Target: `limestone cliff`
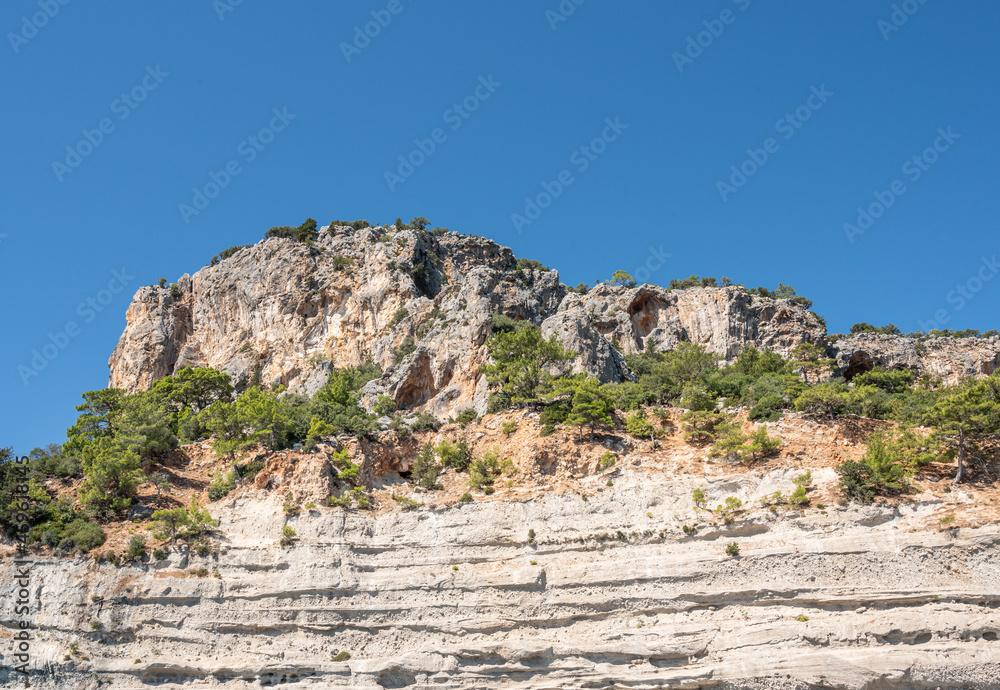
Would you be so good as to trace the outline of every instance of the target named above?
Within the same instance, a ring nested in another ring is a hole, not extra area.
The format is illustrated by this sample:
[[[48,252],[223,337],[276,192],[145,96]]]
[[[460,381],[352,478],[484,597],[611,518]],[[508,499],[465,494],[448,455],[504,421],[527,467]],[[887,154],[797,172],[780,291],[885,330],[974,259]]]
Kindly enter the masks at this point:
[[[439,236],[407,230],[392,233],[384,228],[335,227],[311,246],[284,239],[268,239],[179,280],[175,288],[141,287],[127,310],[127,326],[110,360],[110,386],[138,391],[185,365],[215,367],[231,374],[238,389],[246,385],[258,369],[265,384],[285,384],[290,390],[312,392],[321,385],[332,366],[358,365],[369,359],[381,367],[385,376],[366,387],[366,402],[371,404],[378,394],[389,394],[401,409],[424,409],[444,417],[471,406],[483,413],[489,392],[478,367],[486,361],[491,311],[540,324],[546,336],[556,334],[578,354],[575,365],[607,382],[630,378],[622,355],[641,350],[649,342],[664,351],[687,339],[731,359],[746,342],[784,354],[803,341],[826,347],[824,328],[813,313],[790,301],[756,297],[737,287],[670,290],[650,285],[633,288],[599,285],[585,295],[570,293],[559,281],[558,272],[519,268],[511,250],[479,237],[449,233]]]
[[[921,375],[939,376],[947,383],[953,385],[963,378],[973,376],[987,376],[1000,366],[1000,335],[989,338],[930,338],[925,340],[873,333],[863,333],[836,341],[837,363],[847,379],[878,366],[888,369],[909,369]]]
[[[947,486],[951,463],[933,463],[915,477],[912,497],[867,506],[837,504],[835,464],[860,457],[873,420],[815,420],[794,413],[767,427],[784,441],[779,455],[751,468],[712,460],[683,440],[676,413],[657,444],[613,435],[601,443],[578,442],[572,429],[542,438],[536,414],[510,413],[401,439],[387,432],[376,442],[344,441],[372,488],[371,511],[312,505],[330,491],[329,449],[271,453],[254,481],[208,507],[222,524],[208,551],[166,544],[163,553],[123,564],[33,555],[30,602],[32,687],[41,688],[330,688],[718,688],[733,690],[996,688],[1000,682],[1000,559],[996,486]],[[489,495],[462,502],[469,475],[446,471],[441,491],[420,492],[404,475],[421,443],[466,437],[478,454],[495,445],[517,468]],[[183,478],[169,499],[182,505],[192,489],[202,494],[208,474],[228,466],[203,443],[179,449],[169,461],[169,471]],[[775,508],[767,497],[794,490],[793,479],[809,470],[809,506]],[[0,615],[13,622],[15,567],[8,557],[0,561]],[[20,687],[8,663],[15,627],[0,627],[0,685]],[[726,519],[691,503],[693,488],[703,488],[710,508],[733,496],[743,503]],[[126,522],[104,547],[120,549],[131,532],[143,534],[150,524]],[[597,463],[609,449],[618,462],[608,469]],[[303,507],[296,514],[283,510],[284,495]],[[280,543],[285,526],[297,532],[293,543]],[[518,424],[515,434],[503,433],[503,422]]]

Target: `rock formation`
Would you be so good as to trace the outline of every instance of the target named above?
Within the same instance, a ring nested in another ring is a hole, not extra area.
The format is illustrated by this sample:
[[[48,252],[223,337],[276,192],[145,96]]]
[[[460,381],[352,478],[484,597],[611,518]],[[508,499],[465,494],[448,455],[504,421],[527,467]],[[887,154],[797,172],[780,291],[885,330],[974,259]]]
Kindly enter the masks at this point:
[[[942,337],[919,340],[912,338],[874,333],[862,333],[838,340],[835,345],[837,352],[837,363],[847,380],[876,367],[888,369],[908,369],[920,375],[940,376],[947,384],[954,385],[963,378],[989,376],[1000,364],[1000,336],[985,338],[958,338]]]
[[[499,429],[512,415],[394,445],[351,447],[356,458],[377,475],[372,482],[381,506],[374,512],[312,506],[290,516],[282,508],[282,493],[312,501],[330,490],[323,454],[273,453],[251,487],[210,506],[222,530],[209,553],[181,547],[133,565],[35,556],[31,572],[34,687],[49,689],[114,687],[464,688],[707,687],[746,690],[992,688],[1000,686],[1000,533],[996,527],[995,488],[961,487],[946,493],[933,476],[921,477],[913,502],[836,506],[832,463],[864,452],[852,421],[818,423],[793,414],[770,428],[786,440],[780,459],[752,469],[710,463],[676,434],[654,449],[644,441],[611,447],[620,463],[602,472],[594,469],[604,446],[573,443],[573,431],[542,438],[531,416],[517,417],[518,431],[509,438]],[[461,504],[468,477],[448,473],[444,490],[419,494],[396,473],[405,470],[420,443],[465,433],[478,448],[495,443],[518,467],[511,486]],[[792,492],[794,477],[812,471],[811,505],[803,510],[766,510],[761,500],[777,491]],[[692,505],[695,487],[703,488],[711,507],[734,495],[744,503],[731,525]],[[14,565],[0,563],[0,614],[12,621]],[[403,493],[423,505],[401,511],[388,496]],[[285,525],[298,533],[292,545],[279,543]],[[192,458],[211,457],[206,445],[187,448]],[[15,687],[9,668],[3,668],[0,682]],[[739,544],[738,557],[724,552],[732,541]]]
[[[340,226],[323,232],[313,246],[278,238],[265,240],[180,280],[175,287],[144,286],[136,294],[127,312],[127,325],[109,362],[111,386],[135,392],[183,366],[210,366],[230,373],[239,390],[258,372],[265,383],[311,394],[322,384],[332,366],[360,365],[368,359],[380,366],[385,374],[366,388],[365,402],[371,405],[380,393],[390,395],[401,409],[424,409],[441,417],[468,407],[485,412],[489,389],[478,368],[486,361],[491,311],[531,321],[578,353],[574,366],[607,382],[630,379],[623,356],[651,345],[662,351],[690,339],[731,360],[746,342],[784,354],[803,341],[826,347],[824,327],[813,313],[793,302],[753,296],[738,286],[671,290],[649,285],[632,288],[598,285],[584,296],[570,292],[559,281],[558,272],[520,267],[511,251],[481,237]]]

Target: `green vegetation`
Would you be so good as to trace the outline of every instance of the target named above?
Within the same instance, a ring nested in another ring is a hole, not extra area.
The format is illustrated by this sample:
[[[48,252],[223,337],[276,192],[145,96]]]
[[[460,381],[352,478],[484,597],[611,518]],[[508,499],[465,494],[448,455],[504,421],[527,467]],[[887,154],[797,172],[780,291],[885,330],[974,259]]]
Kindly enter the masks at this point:
[[[295,530],[289,526],[285,525],[282,531],[282,536],[279,543],[283,546],[287,546],[294,542],[296,538],[297,534]]]
[[[492,489],[494,481],[503,474],[514,474],[516,469],[510,459],[499,459],[499,448],[493,448],[482,457],[473,461],[469,468],[470,488],[482,490],[486,493],[493,493],[485,489]]]
[[[632,436],[638,438],[643,438],[648,437],[650,441],[655,440],[656,430],[652,423],[648,421],[645,410],[641,409],[634,414],[626,418],[626,431]]]
[[[405,319],[409,317],[409,310],[404,306],[397,308],[392,317],[388,325],[389,330],[394,328]]]
[[[316,220],[309,218],[298,227],[280,226],[273,227],[265,233],[265,238],[270,238],[279,237],[291,239],[304,243],[312,243],[316,238],[318,234],[318,226]]]
[[[506,330],[507,324],[502,324],[503,330],[496,330],[487,342],[492,362],[480,368],[485,373],[490,384],[508,397],[511,405],[517,406],[538,403],[544,393],[548,391],[552,380],[558,376],[551,370],[564,371],[566,363],[574,357],[575,353],[564,349],[556,337],[552,336],[547,340],[542,337],[540,328],[527,322],[512,322],[516,324],[528,324],[511,326],[512,330]],[[495,317],[494,324],[501,320]]]
[[[466,408],[459,413],[455,419],[455,423],[464,426],[478,419],[478,413],[472,408]]]
[[[610,283],[611,285],[627,287],[628,288],[632,288],[636,286],[636,281],[630,274],[622,270],[618,270],[613,273]]]
[[[347,226],[351,227],[355,230],[358,230],[371,227],[371,224],[366,220],[344,221],[338,220],[334,220],[329,223],[328,228],[333,228]]]
[[[465,440],[460,440],[457,444],[453,444],[445,438],[435,449],[438,456],[443,467],[452,467],[458,472],[467,470],[471,462],[471,450]]]
[[[589,427],[591,441],[593,439],[595,427],[613,425],[612,415],[614,411],[614,405],[607,387],[601,385],[594,379],[579,375],[574,377],[554,379],[551,383],[552,391],[544,399],[552,401],[564,401],[568,406],[569,411],[564,420],[567,424],[580,426],[580,439],[583,440],[583,427]]]
[[[215,266],[221,261],[226,259],[243,249],[253,246],[248,244],[237,245],[224,250],[211,258],[210,265]],[[160,287],[164,287],[166,280],[161,278]]]
[[[435,454],[435,448],[429,443],[424,445],[414,461],[411,472],[414,479],[419,487],[429,490],[440,489],[444,487],[436,481],[440,474],[440,469]]]
[[[542,272],[546,272],[551,271],[549,267],[545,266],[540,262],[534,260],[523,258],[519,258],[516,265],[523,270],[536,270]]]
[[[146,554],[146,542],[145,538],[139,535],[133,535],[129,541],[127,552],[126,554],[129,559],[136,561],[142,560]]]
[[[599,472],[614,466],[617,461],[616,457],[609,451],[605,451],[599,460],[597,465],[597,469]]]
[[[726,547],[725,551],[727,555],[731,557],[735,557],[739,556],[740,552],[739,544],[734,541],[729,543]]]

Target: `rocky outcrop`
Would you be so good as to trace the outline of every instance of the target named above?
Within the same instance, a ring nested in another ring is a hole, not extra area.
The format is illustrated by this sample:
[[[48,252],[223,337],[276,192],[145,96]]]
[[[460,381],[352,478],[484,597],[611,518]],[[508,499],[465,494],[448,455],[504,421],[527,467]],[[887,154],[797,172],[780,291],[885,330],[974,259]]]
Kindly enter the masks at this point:
[[[747,503],[777,489],[790,490],[793,473],[777,471],[733,479],[657,475],[630,468],[620,473],[608,490],[551,494],[523,501],[495,500],[378,515],[324,509],[286,518],[278,500],[237,499],[218,514],[226,537],[218,552],[204,555],[173,549],[166,558],[128,567],[44,558],[32,565],[32,630],[43,631],[31,644],[33,688],[68,688],[210,687],[367,688],[711,687],[753,690],[845,688],[996,688],[1000,682],[1000,618],[997,614],[1000,535],[995,526],[939,531],[935,504],[921,503],[901,511],[888,506],[815,509],[796,519],[779,518],[762,509],[730,526],[703,526],[692,536],[681,530],[682,521],[696,523],[689,496],[700,485],[712,504],[736,493]],[[0,565],[8,608],[14,565]],[[297,531],[297,541],[283,548],[278,542],[285,523]],[[741,547],[738,559],[725,555],[724,546],[735,539]],[[832,480],[833,470],[813,471],[817,479]],[[6,663],[0,682],[16,682]]]
[[[569,294],[560,305],[558,315],[561,321],[571,320],[589,327],[585,332],[590,331],[612,342],[622,354],[638,353],[651,345],[658,351],[672,350],[681,341],[697,342],[728,360],[735,357],[743,345],[749,344],[787,356],[800,343],[811,343],[826,348],[826,329],[812,312],[789,300],[778,300],[751,295],[745,289],[736,286],[671,290],[648,284],[632,289],[599,284],[585,295]]]
[[[908,369],[920,375],[940,376],[946,383],[954,385],[963,378],[988,376],[1000,366],[1000,336],[985,338],[940,338],[918,339],[875,333],[863,333],[840,339],[836,342],[837,364],[844,376],[848,379],[877,367],[893,370]]]
[[[608,382],[631,378],[622,356],[652,345],[664,351],[685,340],[700,343],[725,358],[733,358],[746,342],[785,354],[802,341],[825,346],[825,329],[814,314],[793,302],[753,296],[738,287],[669,290],[651,285],[629,288],[600,284],[585,295],[567,292],[556,271],[520,268],[511,250],[481,237],[374,228],[355,230],[347,226],[323,230],[313,246],[286,239],[267,239],[178,281],[176,286],[140,288],[127,311],[127,325],[109,362],[111,386],[133,391],[148,388],[154,381],[184,366],[210,366],[230,373],[239,391],[258,373],[264,383],[311,394],[321,386],[332,368],[374,361],[384,373],[365,388],[363,402],[370,407],[381,394],[391,396],[399,408],[426,410],[443,417],[467,408],[486,410],[489,389],[478,369],[489,359],[485,344],[490,334],[491,311],[533,322],[578,353],[574,367]]]

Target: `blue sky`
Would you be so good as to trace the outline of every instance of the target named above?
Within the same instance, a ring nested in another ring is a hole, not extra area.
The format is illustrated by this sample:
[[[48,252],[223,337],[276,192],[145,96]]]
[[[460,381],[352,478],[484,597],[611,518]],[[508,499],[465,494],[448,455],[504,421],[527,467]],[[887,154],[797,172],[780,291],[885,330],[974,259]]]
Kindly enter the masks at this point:
[[[3,106],[0,237],[4,337],[0,343],[0,444],[21,451],[63,438],[81,392],[107,385],[107,360],[124,326],[126,308],[137,287],[197,270],[228,245],[255,242],[272,225],[361,218],[380,223],[419,215],[458,231],[484,235],[558,269],[565,283],[591,282],[648,265],[650,283],[698,273],[771,288],[784,281],[812,299],[833,333],[861,320],[913,330],[943,314],[942,328],[997,328],[1000,282],[981,279],[998,248],[996,234],[1000,3],[851,0],[834,3],[766,3],[761,0],[714,0],[698,3],[507,0],[503,3],[399,0],[268,3],[259,0],[97,4],[66,0],[8,0],[0,11],[0,74],[7,98]],[[66,346],[25,384],[19,372],[51,339]],[[207,187],[213,198],[196,214],[182,211]],[[858,226],[858,209],[872,206],[870,224]],[[401,155],[417,164],[399,171]],[[537,214],[526,199],[545,205]]]

